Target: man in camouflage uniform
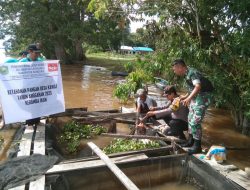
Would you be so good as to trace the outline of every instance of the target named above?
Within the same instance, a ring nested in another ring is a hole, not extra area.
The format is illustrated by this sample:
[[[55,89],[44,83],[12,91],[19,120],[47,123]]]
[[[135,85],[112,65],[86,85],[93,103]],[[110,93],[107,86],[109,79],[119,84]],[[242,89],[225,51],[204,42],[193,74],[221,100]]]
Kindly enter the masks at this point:
[[[211,92],[213,91],[213,87],[210,81],[203,76],[200,72],[193,68],[187,67],[185,63],[182,59],[178,59],[173,62],[173,69],[175,74],[179,76],[184,76],[188,87],[188,93],[184,96],[181,97],[182,102],[185,106],[189,106],[188,124],[189,128],[189,138],[186,144],[183,145],[183,147],[192,147],[188,151],[189,154],[192,154],[201,152],[201,145],[202,129],[201,124],[204,117],[206,111],[212,100]]]

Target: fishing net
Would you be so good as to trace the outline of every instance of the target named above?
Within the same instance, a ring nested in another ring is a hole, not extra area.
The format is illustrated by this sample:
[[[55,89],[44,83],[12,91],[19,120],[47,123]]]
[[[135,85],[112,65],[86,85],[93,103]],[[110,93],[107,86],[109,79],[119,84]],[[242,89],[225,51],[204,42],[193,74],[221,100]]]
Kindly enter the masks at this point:
[[[47,172],[46,171],[52,167],[56,162],[57,161],[57,157],[53,156],[47,156],[38,154],[34,154],[30,156],[24,156],[11,159],[0,165],[0,189],[7,189],[21,185],[23,185],[29,182],[37,179]]]

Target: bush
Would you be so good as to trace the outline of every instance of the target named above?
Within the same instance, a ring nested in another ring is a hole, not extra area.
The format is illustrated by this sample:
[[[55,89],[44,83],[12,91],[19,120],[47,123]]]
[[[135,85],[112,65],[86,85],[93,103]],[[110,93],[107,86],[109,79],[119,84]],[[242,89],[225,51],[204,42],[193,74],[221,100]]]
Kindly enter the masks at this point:
[[[138,140],[119,139],[115,139],[111,144],[103,149],[103,151],[107,154],[115,153],[120,152],[131,151],[136,150],[140,150],[150,148],[159,148],[160,146],[160,144],[158,142],[154,141],[149,141],[146,143],[142,142],[144,141]]]
[[[80,140],[83,139],[89,139],[97,135],[99,135],[102,133],[107,132],[107,129],[101,126],[96,125],[98,126],[91,125],[81,124],[73,121],[68,123],[64,126],[62,135],[59,138],[59,142],[64,143],[66,143],[66,150],[72,153],[76,151],[77,151],[78,148],[80,144]]]
[[[88,45],[86,48],[86,52],[87,54],[94,53],[102,52],[103,50],[100,46],[92,45]]]

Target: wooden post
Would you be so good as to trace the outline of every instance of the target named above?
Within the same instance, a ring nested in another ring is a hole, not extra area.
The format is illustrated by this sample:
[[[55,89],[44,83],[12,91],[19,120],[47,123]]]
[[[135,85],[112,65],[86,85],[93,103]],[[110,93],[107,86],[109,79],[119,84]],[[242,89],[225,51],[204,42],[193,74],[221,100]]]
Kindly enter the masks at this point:
[[[110,122],[110,127],[108,129],[108,133],[116,133],[117,129],[116,125],[116,121],[112,119]]]
[[[94,143],[90,142],[87,142],[88,145],[100,158],[109,168],[116,176],[128,190],[139,190],[139,189],[124,173],[111,161],[109,157],[98,148]]]

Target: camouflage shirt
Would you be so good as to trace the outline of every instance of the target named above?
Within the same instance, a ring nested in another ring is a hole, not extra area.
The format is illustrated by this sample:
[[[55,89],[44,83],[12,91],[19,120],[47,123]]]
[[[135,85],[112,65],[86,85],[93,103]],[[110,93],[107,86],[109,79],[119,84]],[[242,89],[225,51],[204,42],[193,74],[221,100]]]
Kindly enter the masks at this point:
[[[197,70],[193,68],[190,67],[189,66],[186,74],[185,77],[186,84],[188,88],[188,91],[191,92],[194,88],[196,84],[201,84],[201,92],[211,92],[213,91],[213,87],[211,82],[206,78]]]

